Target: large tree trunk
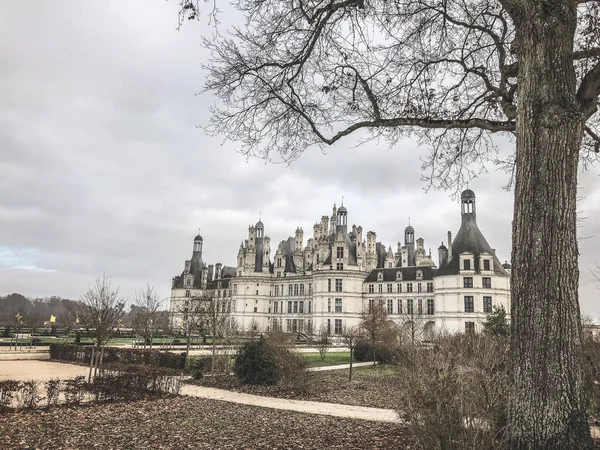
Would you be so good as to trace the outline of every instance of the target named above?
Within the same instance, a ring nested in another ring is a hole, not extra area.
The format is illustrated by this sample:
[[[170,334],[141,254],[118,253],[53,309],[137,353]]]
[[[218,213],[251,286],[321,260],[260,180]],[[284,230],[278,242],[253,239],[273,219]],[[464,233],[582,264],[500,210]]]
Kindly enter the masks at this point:
[[[512,296],[511,351],[513,386],[510,396],[508,438],[511,449],[584,449],[592,447],[581,362],[580,315],[578,297],[578,253],[576,233],[576,198],[578,155],[583,135],[584,125],[576,98],[576,80],[571,56],[576,23],[575,2],[557,1],[551,2],[519,2],[519,10],[510,10],[517,27],[516,49],[519,59],[515,201],[513,233],[511,292]]]

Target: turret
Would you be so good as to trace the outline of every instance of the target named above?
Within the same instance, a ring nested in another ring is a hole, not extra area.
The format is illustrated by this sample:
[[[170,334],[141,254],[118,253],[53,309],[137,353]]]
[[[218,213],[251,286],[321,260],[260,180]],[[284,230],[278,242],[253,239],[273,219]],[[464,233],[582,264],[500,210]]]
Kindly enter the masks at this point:
[[[209,282],[209,283],[213,281],[214,273],[214,265],[210,264],[209,266],[208,264],[208,273],[207,282]]]
[[[199,234],[194,238],[193,251],[195,253],[202,253],[203,239],[201,235]]]
[[[302,251],[303,247],[303,230],[301,227],[297,227],[295,234],[295,250],[298,251]]]
[[[443,245],[443,241],[438,249],[438,257],[439,265],[440,267],[448,263],[448,250],[444,244]]]
[[[416,266],[415,255],[414,229],[410,224],[405,228],[404,237],[405,244],[407,251],[407,266]]]
[[[222,269],[223,265],[221,263],[217,263],[215,266],[216,271],[215,274],[215,279],[218,280],[222,278]]]

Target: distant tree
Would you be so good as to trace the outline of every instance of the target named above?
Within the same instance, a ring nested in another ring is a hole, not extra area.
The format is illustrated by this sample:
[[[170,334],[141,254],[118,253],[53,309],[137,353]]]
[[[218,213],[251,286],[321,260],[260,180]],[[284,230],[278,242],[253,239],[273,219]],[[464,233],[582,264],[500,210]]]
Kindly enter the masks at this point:
[[[381,339],[385,329],[388,327],[388,318],[387,311],[383,297],[378,297],[369,301],[370,303],[361,313],[361,319],[360,326],[365,332],[372,346],[373,358],[373,364],[376,365],[376,346]]]
[[[344,327],[341,335],[342,341],[349,350],[349,381],[352,381],[353,368],[354,350],[359,341],[363,338],[364,331],[361,327],[357,326],[353,326],[349,327]]]
[[[150,349],[152,348],[154,335],[158,328],[159,324],[158,320],[160,311],[164,302],[160,299],[158,294],[153,287],[148,284],[135,293],[134,301],[136,308],[131,310],[133,314],[131,319],[133,328],[141,335],[144,341],[144,348],[148,342]]]
[[[230,326],[232,325],[231,316],[231,298],[216,296],[212,292],[209,294],[205,294],[205,316],[206,327],[212,337],[212,347],[211,372],[214,373],[216,352],[216,343],[218,337],[225,337],[230,331]]]
[[[486,319],[483,323],[483,328],[484,332],[488,334],[493,336],[497,336],[506,337],[510,335],[510,326],[507,319],[507,315],[505,309],[502,305],[494,305],[493,312],[488,315]]]
[[[90,373],[87,379],[90,379],[94,368],[94,375],[98,368],[102,366],[103,351],[105,346],[113,336],[121,321],[124,316],[124,311],[125,301],[119,296],[118,288],[112,288],[111,283],[111,279],[105,275],[96,279],[94,284],[81,298],[77,310],[77,315],[80,325],[87,330],[88,335],[92,337],[94,344],[90,365]]]
[[[205,331],[204,321],[205,311],[205,302],[210,299],[200,296],[186,298],[186,299],[178,304],[177,313],[181,318],[181,326],[186,337],[186,358],[189,354],[190,348],[193,336],[196,333],[204,333]]]
[[[423,305],[418,300],[412,299],[408,299],[406,305],[400,314],[399,314],[403,336],[413,345],[425,338],[425,329],[426,323],[430,320],[430,316],[424,315]],[[417,304],[413,303],[417,300]]]
[[[324,361],[326,355],[332,345],[331,334],[331,329],[326,324],[322,324],[314,342],[315,347],[318,349],[320,356],[321,360]]]
[[[252,318],[252,319],[248,324],[246,331],[246,333],[250,339],[250,340],[254,340],[258,339],[261,335],[263,330],[262,329],[259,323],[256,319],[257,318]]]

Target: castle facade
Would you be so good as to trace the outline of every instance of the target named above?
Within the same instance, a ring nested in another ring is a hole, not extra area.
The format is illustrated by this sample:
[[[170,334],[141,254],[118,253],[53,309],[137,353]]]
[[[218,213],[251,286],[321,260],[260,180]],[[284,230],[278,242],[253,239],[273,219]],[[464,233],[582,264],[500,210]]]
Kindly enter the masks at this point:
[[[345,327],[359,325],[361,313],[376,302],[386,308],[389,320],[414,330],[418,327],[420,337],[424,339],[434,331],[461,332],[477,332],[495,304],[510,311],[510,264],[502,264],[477,226],[475,194],[467,188],[461,195],[461,227],[453,240],[451,231],[447,236],[447,247],[443,243],[438,249],[437,266],[430,252],[426,252],[423,238],[415,239],[415,229],[409,225],[404,232],[403,242],[398,243],[396,252],[377,241],[376,233],[370,230],[364,234],[361,226],[348,226],[348,210],[343,205],[339,208],[333,207],[332,217],[322,216],[320,222],[314,224],[312,236],[304,243],[304,229],[297,228],[294,235],[280,242],[272,255],[270,239],[261,220],[248,228],[248,235],[239,248],[236,267],[206,265],[202,259],[203,238],[199,235],[194,238],[192,259],[185,261],[184,272],[173,278],[170,305],[176,326],[183,326],[186,319],[186,309],[194,298],[225,298],[232,315],[240,328],[268,332],[274,330],[296,333],[312,334],[325,325],[335,334],[341,334]]]

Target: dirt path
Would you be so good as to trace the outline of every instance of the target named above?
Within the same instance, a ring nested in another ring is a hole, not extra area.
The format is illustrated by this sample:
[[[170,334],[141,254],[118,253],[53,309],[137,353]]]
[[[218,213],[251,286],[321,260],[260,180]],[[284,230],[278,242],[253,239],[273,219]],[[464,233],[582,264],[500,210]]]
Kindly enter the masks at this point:
[[[316,414],[373,421],[386,422],[401,422],[395,410],[318,402],[274,398],[272,397],[265,397],[242,393],[219,389],[185,384],[182,388],[182,395],[198,397],[237,403],[268,408],[293,411],[312,414]]]
[[[342,364],[340,365],[332,365],[316,367],[309,368],[308,371],[316,372],[319,371],[340,370],[345,369],[349,369],[349,364]],[[373,362],[356,362],[358,363],[353,363],[353,368],[359,367],[372,366],[373,366]]]
[[[31,360],[8,361],[4,360],[0,362],[0,380],[10,379],[22,381],[32,380],[31,379],[43,381],[58,378],[63,379],[70,378],[81,375],[87,376],[88,370],[86,367],[73,364]]]

